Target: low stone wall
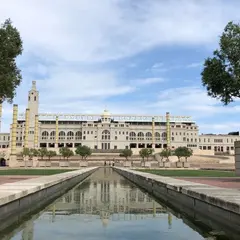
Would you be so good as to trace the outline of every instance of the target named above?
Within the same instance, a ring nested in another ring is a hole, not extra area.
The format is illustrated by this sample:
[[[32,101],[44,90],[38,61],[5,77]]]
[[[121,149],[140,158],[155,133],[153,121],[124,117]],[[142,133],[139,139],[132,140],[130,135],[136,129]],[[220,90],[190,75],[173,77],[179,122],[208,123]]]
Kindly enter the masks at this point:
[[[235,154],[235,170],[236,176],[240,176],[240,141],[236,141],[234,142]]]
[[[26,215],[33,211],[34,209],[39,208],[47,203],[51,203],[55,198],[59,197],[74,186],[79,183],[99,168],[93,167],[91,168],[87,168],[75,171],[71,171],[59,174],[24,180],[12,183],[8,183],[0,185],[0,231],[19,221],[20,216]]]
[[[169,203],[173,206],[185,211],[191,217],[195,218],[196,214],[202,215],[224,226],[228,229],[232,229],[232,231],[239,231],[240,235],[240,191],[232,189],[228,189],[201,184],[157,175],[126,169],[114,167],[117,172],[141,187],[158,198]]]

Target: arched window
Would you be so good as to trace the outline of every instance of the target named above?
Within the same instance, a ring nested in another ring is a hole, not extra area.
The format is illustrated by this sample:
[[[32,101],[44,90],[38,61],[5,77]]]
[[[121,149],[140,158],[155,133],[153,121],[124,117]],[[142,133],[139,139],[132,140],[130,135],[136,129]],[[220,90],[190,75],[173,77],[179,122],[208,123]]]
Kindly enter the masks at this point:
[[[64,140],[65,139],[65,135],[66,135],[64,131],[60,131],[59,134],[59,140]]]
[[[130,132],[129,134],[130,140],[133,140],[131,141],[136,140],[136,133],[134,132]]]
[[[155,141],[160,141],[160,133],[159,132],[155,132]]]
[[[78,140],[82,140],[82,132],[81,131],[77,131],[75,135],[75,139]]]
[[[152,133],[151,132],[147,132],[146,135],[146,140],[152,140]]]
[[[67,134],[67,139],[69,140],[73,140],[74,138],[74,133],[71,131],[70,130]]]
[[[165,141],[167,140],[167,134],[168,133],[164,132],[162,134],[162,140]]]
[[[55,139],[56,132],[54,131],[53,130],[50,134],[50,139],[53,140]]]
[[[43,131],[42,134],[42,138],[43,140],[47,140],[49,137],[49,133],[47,131]]]
[[[102,140],[110,140],[110,131],[106,130],[105,129],[102,133]]]
[[[137,135],[138,142],[139,141],[145,140],[144,139],[144,133],[143,132],[139,132]]]

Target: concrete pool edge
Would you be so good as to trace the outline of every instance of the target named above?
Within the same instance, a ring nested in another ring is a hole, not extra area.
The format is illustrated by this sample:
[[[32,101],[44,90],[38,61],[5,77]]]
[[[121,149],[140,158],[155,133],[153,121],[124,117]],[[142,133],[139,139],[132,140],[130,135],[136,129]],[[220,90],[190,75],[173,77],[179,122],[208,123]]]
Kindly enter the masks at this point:
[[[240,191],[232,189],[226,189],[187,181],[151,174],[129,169],[114,167],[113,169],[117,172],[156,197],[174,205],[179,208],[180,206],[187,214],[194,216],[197,214],[202,214],[219,223],[224,225],[228,228],[236,229],[236,228],[240,229]]]
[[[17,221],[19,217],[19,214],[22,215],[26,214],[34,208],[38,208],[51,200],[62,194],[66,191],[82,181],[98,169],[98,167],[92,167],[79,170],[62,173],[54,175],[39,177],[40,178],[29,179],[17,182],[12,183],[8,183],[0,185],[0,232],[7,227],[12,223]]]

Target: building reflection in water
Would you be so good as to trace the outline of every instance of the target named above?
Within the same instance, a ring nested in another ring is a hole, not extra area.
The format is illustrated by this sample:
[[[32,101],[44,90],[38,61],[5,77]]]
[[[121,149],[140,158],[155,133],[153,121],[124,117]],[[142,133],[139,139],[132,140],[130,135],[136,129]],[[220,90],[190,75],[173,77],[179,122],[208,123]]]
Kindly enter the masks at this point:
[[[114,221],[134,221],[149,218],[159,218],[163,217],[167,219],[169,228],[172,226],[172,215],[163,207],[148,196],[134,185],[114,171],[110,168],[106,167],[107,168],[101,168],[84,181],[83,183],[76,187],[60,198],[45,211],[39,218],[47,218],[50,222],[61,221],[65,215],[71,215],[77,219],[77,216],[84,216],[84,221],[96,220],[96,216],[102,221],[102,225],[105,227],[109,224],[109,220]],[[28,240],[33,239],[33,224],[29,222],[22,233],[22,240]]]

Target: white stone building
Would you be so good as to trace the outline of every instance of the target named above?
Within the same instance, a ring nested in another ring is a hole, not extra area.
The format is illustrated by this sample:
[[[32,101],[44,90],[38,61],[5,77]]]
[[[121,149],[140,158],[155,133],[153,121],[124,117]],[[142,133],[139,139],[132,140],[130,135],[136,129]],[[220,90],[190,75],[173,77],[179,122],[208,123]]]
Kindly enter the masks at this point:
[[[172,116],[168,113],[164,116],[151,116],[131,115],[111,114],[106,110],[101,114],[55,114],[39,113],[39,93],[36,86],[36,82],[32,81],[32,87],[28,94],[28,101],[26,113],[17,114],[16,127],[15,132],[17,138],[12,138],[10,133],[0,133],[0,149],[9,147],[13,144],[16,145],[16,152],[21,151],[23,147],[36,148],[42,147],[53,148],[57,150],[61,147],[66,146],[71,148],[75,148],[79,145],[86,145],[98,152],[116,152],[121,149],[131,149],[136,153],[142,148],[154,148],[156,153],[168,146],[173,149],[179,146],[186,146],[193,149],[196,152],[202,153],[217,152],[231,152],[234,148],[234,141],[240,140],[240,136],[232,135],[199,135],[199,129],[196,123],[190,117],[182,116]],[[9,131],[12,132],[12,126]]]

